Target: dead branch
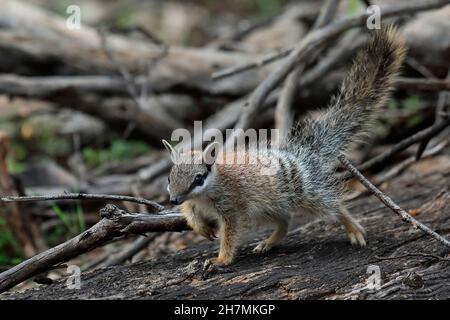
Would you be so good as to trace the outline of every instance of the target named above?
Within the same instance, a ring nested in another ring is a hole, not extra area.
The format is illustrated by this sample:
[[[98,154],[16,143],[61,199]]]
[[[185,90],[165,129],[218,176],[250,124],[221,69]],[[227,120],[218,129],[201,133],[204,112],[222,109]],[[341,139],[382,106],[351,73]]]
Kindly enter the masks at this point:
[[[289,131],[293,124],[293,117],[291,109],[295,95],[297,91],[298,79],[305,69],[307,61],[302,61],[287,77],[282,88],[275,111],[275,128],[280,130],[281,141],[286,141]],[[319,14],[312,28],[313,31],[326,25],[333,19],[338,7],[340,0],[327,0]],[[317,50],[309,59],[310,62],[319,56],[320,50]]]
[[[107,260],[100,265],[103,267],[108,267],[122,264],[128,260],[129,260],[139,252],[144,249],[148,247],[148,246],[156,237],[160,235],[159,233],[155,233],[147,237],[141,236],[128,246],[122,249],[122,251],[118,253],[107,258]]]
[[[436,124],[444,120],[445,120],[445,113],[444,111],[448,104],[447,100],[450,99],[450,91],[447,87],[447,90],[440,93],[438,97],[437,106],[436,104],[435,120],[435,124]],[[422,141],[419,146],[416,153],[416,159],[419,159],[426,148],[431,138],[427,138],[423,140]],[[447,73],[446,80],[450,82],[450,68]]]
[[[425,66],[416,59],[412,57],[407,57],[405,63],[413,69],[420,73],[423,77],[430,79],[436,79],[436,78],[432,72]]]
[[[416,253],[407,253],[402,255],[386,257],[378,256],[374,256],[375,259],[379,261],[386,260],[392,260],[405,258],[414,257],[419,257],[427,259],[432,259],[440,261],[450,262],[450,258],[445,258],[434,254]]]
[[[5,196],[0,198],[0,201],[5,202],[28,202],[43,201],[66,200],[80,200],[117,201],[124,201],[136,203],[145,205],[155,210],[156,211],[160,211],[164,209],[164,207],[156,202],[145,199],[128,196],[116,195],[97,194],[75,193],[65,193],[65,194],[46,196]]]
[[[220,79],[263,66],[267,64],[290,55],[291,57],[286,60],[278,68],[281,78],[284,78],[283,73],[289,72],[292,68],[289,68],[289,64],[296,64],[298,60],[301,60],[300,54],[304,56],[303,51],[310,45],[317,45],[316,41],[320,42],[325,41],[330,37],[334,37],[340,33],[350,28],[360,25],[366,21],[368,14],[364,13],[356,16],[343,18],[330,25],[329,28],[325,28],[319,29],[315,34],[311,34],[311,39],[305,39],[296,46],[282,49],[278,52],[272,53],[257,61],[244,64],[215,72],[212,77],[215,79]],[[447,0],[436,0],[417,3],[407,3],[380,9],[383,14],[383,18],[394,16],[405,15],[421,11],[437,9],[444,6],[450,2]],[[273,78],[275,83],[280,80]],[[281,72],[282,68],[289,70]]]
[[[399,175],[415,163],[419,162],[421,160],[437,155],[449,145],[450,139],[447,139],[442,142],[424,152],[422,157],[418,161],[414,155],[402,161],[391,168],[384,173],[374,177],[372,182],[375,186],[379,186],[391,180],[395,177]],[[356,199],[357,198],[368,193],[370,191],[364,191],[362,192],[357,192],[352,194],[346,198],[347,201]]]
[[[421,230],[443,244],[448,247],[450,247],[450,241],[449,241],[431,229],[414,218],[405,211],[400,207],[389,197],[376,187],[366,178],[362,174],[356,167],[352,165],[348,159],[344,155],[340,155],[338,158],[345,167],[372,193],[383,203],[398,215],[405,221],[411,223],[413,227]]]
[[[287,56],[294,50],[294,46],[286,48],[283,48],[274,53],[267,54],[267,55],[254,62],[250,62],[250,63],[238,66],[233,67],[215,72],[210,76],[214,80],[218,80],[250,70],[261,67],[270,63],[278,60]]]
[[[102,219],[96,224],[89,229],[77,236],[55,247],[41,253],[0,274],[0,293],[5,291],[20,283],[53,267],[81,254],[92,250],[102,245],[111,240],[129,234],[143,234],[149,232],[159,232],[168,231],[177,232],[189,229],[182,214],[176,211],[167,210],[163,211],[159,215],[139,213],[139,214],[130,213],[120,209],[113,205],[109,204],[99,211]]]
[[[113,94],[119,96],[123,96],[128,95],[128,91],[124,85],[122,77],[116,76],[103,75],[79,76],[75,75],[67,76],[23,76],[12,74],[0,74],[0,92],[11,96],[15,96],[33,98],[37,98],[59,102],[58,96],[69,93],[73,95],[90,94]],[[301,86],[310,85],[315,80],[322,76],[337,62],[354,49],[360,47],[364,42],[362,37],[354,38],[348,36],[339,44],[328,53],[320,60],[318,64],[304,74],[299,81]],[[399,77],[396,81],[396,86],[400,88],[423,91],[435,91],[450,90],[450,80],[434,79],[410,78]],[[134,82],[145,90],[152,90],[155,88],[149,85],[147,80],[142,76],[137,76]],[[313,80],[308,79],[314,75]],[[332,65],[329,60],[333,61]]]
[[[251,95],[246,104],[245,109],[234,128],[237,129],[248,129],[252,120],[257,114],[262,104],[272,90],[276,88],[280,83],[304,58],[308,56],[319,46],[336,37],[343,32],[351,28],[359,26],[364,24],[369,14],[365,13],[356,16],[343,18],[322,28],[312,32],[299,43],[286,59],[282,61],[278,67],[264,80],[258,85]],[[437,0],[411,4],[406,4],[388,7],[381,10],[384,18],[393,16],[413,13],[418,11],[429,10],[441,7],[450,2],[449,0]],[[234,141],[234,136],[229,140]]]
[[[435,91],[450,90],[450,80],[434,79],[416,79],[400,77],[396,79],[395,84],[397,88],[401,88],[406,89],[417,91]]]
[[[28,70],[30,74],[35,74],[36,64],[45,65],[49,62],[57,66],[61,74],[115,74],[116,68],[104,53],[96,30],[83,24],[80,30],[67,30],[64,19],[32,4],[19,1],[4,1],[0,15],[0,24],[2,28],[0,34],[0,44],[3,54],[9,57],[8,61],[0,61],[0,68],[7,72],[12,72],[19,68]],[[242,89],[254,87],[260,79],[258,74],[238,80],[214,82],[210,81],[209,75],[219,68],[224,68],[250,61],[250,55],[234,52],[227,52],[202,48],[188,48],[172,46],[164,60],[152,73],[150,80],[155,90],[164,91],[174,87],[183,87],[187,90],[195,88],[204,92],[220,92],[237,95],[242,94]],[[111,50],[126,68],[133,74],[139,73],[146,62],[151,61],[160,55],[166,47],[120,35],[108,35],[108,43]]]
[[[450,125],[450,118],[444,121],[440,122],[420,131],[413,135],[403,140],[396,144],[390,149],[371,159],[358,166],[358,171],[365,171],[370,169],[385,162],[390,159],[397,154],[406,149],[412,145],[421,141],[428,138],[435,136],[441,132]],[[345,180],[350,178],[353,176],[350,174],[344,174],[341,178]]]
[[[108,57],[113,65],[116,67],[123,79],[126,88],[130,96],[136,104],[137,108],[135,111],[135,118],[139,117],[139,112],[143,110],[149,110],[148,100],[149,82],[152,71],[157,65],[168,53],[168,46],[163,46],[163,51],[148,64],[147,76],[145,78],[145,83],[143,83],[139,94],[134,80],[132,76],[125,66],[120,62],[113,51],[109,47],[107,43],[107,34],[102,28],[99,32],[101,45],[105,53]],[[157,110],[153,110],[153,112],[149,113],[151,122],[148,126],[152,126],[152,123],[173,123],[172,126],[176,125],[171,117],[162,110],[159,110],[159,116],[153,119],[153,117]],[[128,125],[125,131],[127,137],[136,126],[136,121],[131,121]]]

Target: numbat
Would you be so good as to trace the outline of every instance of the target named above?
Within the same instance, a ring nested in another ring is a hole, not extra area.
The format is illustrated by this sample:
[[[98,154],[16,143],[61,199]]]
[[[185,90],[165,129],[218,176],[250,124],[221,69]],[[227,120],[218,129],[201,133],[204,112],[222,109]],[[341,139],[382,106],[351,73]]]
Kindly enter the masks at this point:
[[[273,233],[254,248],[255,253],[267,251],[280,242],[287,232],[291,214],[306,211],[318,216],[339,220],[343,225],[352,244],[365,245],[364,228],[353,219],[343,205],[339,181],[334,177],[338,155],[367,133],[375,113],[388,100],[392,85],[405,56],[404,44],[399,38],[396,28],[391,26],[374,32],[365,48],[358,53],[348,75],[330,106],[317,117],[308,117],[299,122],[292,130],[286,143],[278,148],[268,148],[264,150],[250,149],[240,152],[219,152],[219,145],[215,142],[206,147],[204,151],[179,152],[163,139],[164,146],[170,151],[174,164],[170,172],[168,189],[171,203],[179,205],[189,224],[195,232],[211,240],[218,234],[220,240],[219,256],[211,261],[217,265],[228,265],[232,262],[246,225],[262,221],[276,226]],[[263,174],[262,162],[278,163],[276,170],[271,174]],[[212,163],[204,160],[212,154],[212,150],[216,150]]]

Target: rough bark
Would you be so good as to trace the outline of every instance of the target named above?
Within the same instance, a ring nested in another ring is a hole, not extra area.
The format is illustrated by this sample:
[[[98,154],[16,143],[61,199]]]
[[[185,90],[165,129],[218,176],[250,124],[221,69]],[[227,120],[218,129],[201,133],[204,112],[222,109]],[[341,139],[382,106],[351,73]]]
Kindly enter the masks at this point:
[[[450,273],[447,248],[400,219],[374,197],[358,199],[349,204],[349,210],[367,230],[367,247],[362,248],[350,246],[341,226],[330,222],[311,222],[306,224],[303,217],[295,217],[291,231],[284,241],[272,251],[266,254],[253,254],[251,250],[257,240],[262,239],[263,233],[254,234],[240,251],[236,261],[230,268],[213,273],[204,279],[201,274],[203,262],[216,254],[217,245],[206,242],[167,256],[162,259],[100,269],[81,275],[81,290],[70,290],[65,287],[65,278],[53,284],[19,293],[5,293],[0,297],[4,299],[159,299],[232,299],[361,299],[450,298]],[[415,217],[444,236],[448,236],[450,232],[450,187],[448,177],[450,170],[448,154],[429,161],[420,162],[393,182],[386,191],[404,209],[414,213]],[[369,264],[380,267],[382,279],[382,290],[372,291],[365,287],[371,274],[367,274]]]

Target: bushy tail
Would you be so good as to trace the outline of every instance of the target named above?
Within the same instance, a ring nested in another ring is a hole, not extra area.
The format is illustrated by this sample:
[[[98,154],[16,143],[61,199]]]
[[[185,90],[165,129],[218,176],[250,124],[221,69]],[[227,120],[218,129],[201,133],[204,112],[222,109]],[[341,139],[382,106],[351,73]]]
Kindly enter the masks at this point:
[[[375,31],[365,48],[360,51],[354,61],[349,73],[343,82],[339,93],[334,98],[329,108],[315,119],[308,118],[298,124],[292,133],[290,144],[296,146],[308,147],[319,153],[321,157],[336,157],[340,151],[344,151],[351,143],[360,139],[367,131],[376,110],[387,101],[395,78],[403,62],[406,52],[403,41],[400,39],[396,27],[390,26],[379,30]]]

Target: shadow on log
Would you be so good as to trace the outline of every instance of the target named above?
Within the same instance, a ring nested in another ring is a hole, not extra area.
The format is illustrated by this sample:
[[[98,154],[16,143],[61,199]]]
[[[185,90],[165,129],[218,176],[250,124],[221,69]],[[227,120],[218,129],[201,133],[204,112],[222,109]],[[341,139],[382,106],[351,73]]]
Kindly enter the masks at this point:
[[[66,289],[66,278],[49,285],[19,293],[12,292],[1,295],[2,299],[218,299],[365,299],[448,298],[450,294],[450,275],[448,250],[439,243],[401,220],[373,196],[350,202],[349,209],[366,228],[368,245],[364,248],[351,247],[340,225],[328,222],[312,222],[305,224],[302,217],[296,217],[289,235],[278,247],[266,254],[253,254],[251,250],[257,238],[263,237],[262,233],[252,236],[241,249],[236,261],[229,269],[218,271],[204,278],[201,271],[205,260],[215,255],[218,246],[210,243],[200,244],[154,261],[148,261],[100,269],[81,275],[81,290]],[[398,204],[414,213],[416,218],[444,236],[448,236],[450,231],[450,193],[448,179],[450,172],[448,153],[427,162],[420,162],[393,182],[386,190]],[[372,265],[381,270],[381,290],[369,290],[367,285],[370,275],[367,268]]]

